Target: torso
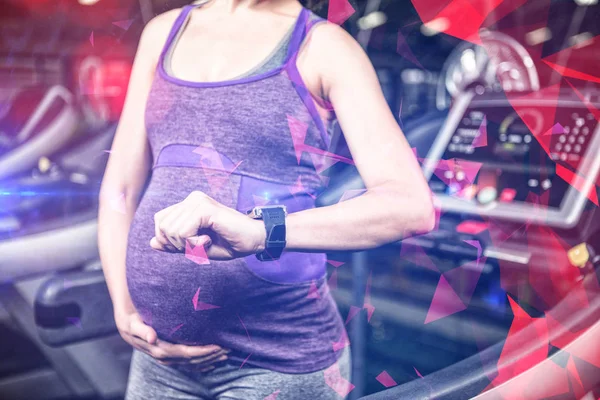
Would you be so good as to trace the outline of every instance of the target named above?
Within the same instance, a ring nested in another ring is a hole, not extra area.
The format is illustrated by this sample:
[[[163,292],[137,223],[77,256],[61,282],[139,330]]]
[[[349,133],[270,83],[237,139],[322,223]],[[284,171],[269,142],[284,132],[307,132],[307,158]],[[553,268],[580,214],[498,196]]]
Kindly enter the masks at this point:
[[[172,342],[192,344],[217,344],[232,350],[229,359],[287,373],[305,373],[323,369],[333,364],[341,354],[338,343],[343,339],[344,325],[328,288],[325,253],[284,252],[279,261],[260,262],[253,255],[228,261],[206,260],[193,249],[186,249],[186,254],[155,251],[148,245],[155,232],[154,215],[159,211],[181,201],[193,191],[202,191],[226,206],[243,212],[257,205],[286,205],[290,213],[315,207],[315,199],[327,180],[321,173],[331,162],[326,155],[330,140],[323,121],[319,119],[308,89],[319,76],[308,74],[299,79],[300,67],[293,55],[299,54],[298,45],[313,21],[313,15],[304,9],[297,21],[286,58],[281,67],[239,80],[234,79],[263,60],[248,53],[248,63],[239,68],[222,63],[224,69],[211,71],[209,63],[202,63],[202,59],[212,59],[223,47],[223,54],[233,57],[235,41],[212,36],[219,45],[211,50],[210,41],[201,38],[201,32],[194,33],[194,19],[180,39],[171,64],[173,77],[164,68],[164,57],[185,15],[196,10],[189,7],[172,19],[169,37],[159,60],[145,110],[146,131],[153,158],[151,179],[139,203],[129,231],[126,262],[127,282],[132,301],[145,322],[153,327],[161,339]],[[281,24],[280,36],[271,42],[273,47],[290,26]],[[273,50],[265,45],[263,57]],[[310,59],[301,62],[310,69]],[[207,10],[197,10],[196,16]],[[200,50],[195,48],[195,36]],[[260,34],[254,31],[247,36]]]

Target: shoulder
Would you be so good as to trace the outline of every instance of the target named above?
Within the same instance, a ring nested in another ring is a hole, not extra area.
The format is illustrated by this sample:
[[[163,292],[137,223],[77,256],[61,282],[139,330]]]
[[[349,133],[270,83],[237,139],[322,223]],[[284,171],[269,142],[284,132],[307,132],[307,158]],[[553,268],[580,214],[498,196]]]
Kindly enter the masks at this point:
[[[318,69],[324,89],[328,89],[337,82],[358,79],[366,72],[373,69],[370,59],[364,50],[354,37],[338,25],[327,21],[316,25],[310,31],[307,46],[307,51]]]
[[[328,58],[335,58],[340,56],[347,57],[355,56],[359,53],[363,53],[361,46],[348,32],[338,25],[322,19],[310,30],[311,42],[311,47],[313,47],[315,53]]]
[[[160,54],[170,32],[176,20],[183,10],[180,7],[163,13],[156,16],[149,21],[144,28],[140,39],[138,51],[142,52],[146,55],[151,57]]]
[[[156,16],[149,21],[144,28],[142,35],[142,40],[146,39],[147,41],[156,40],[161,40],[165,41],[173,25],[182,11],[181,7],[176,9],[173,9]]]

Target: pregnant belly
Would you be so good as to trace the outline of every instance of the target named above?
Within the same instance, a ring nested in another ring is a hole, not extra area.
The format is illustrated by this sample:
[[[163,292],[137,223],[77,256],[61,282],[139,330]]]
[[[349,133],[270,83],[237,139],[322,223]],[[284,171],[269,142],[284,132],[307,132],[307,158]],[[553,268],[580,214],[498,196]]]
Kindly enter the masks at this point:
[[[131,224],[129,233],[126,260],[126,270],[127,282],[132,301],[145,322],[154,328],[160,337],[173,342],[190,343],[200,343],[214,340],[214,326],[220,321],[235,317],[237,307],[240,303],[240,296],[248,282],[248,275],[243,270],[243,259],[224,261],[204,260],[194,256],[194,253],[172,253],[155,250],[150,245],[150,241],[155,234],[154,214],[167,207],[182,201],[194,190],[209,192],[206,181],[199,176],[189,176],[196,172],[190,169],[160,168],[154,171],[152,179],[137,209]],[[231,185],[224,185],[221,193],[213,193],[213,197],[230,208],[237,197],[231,192]]]
[[[244,183],[241,178],[232,176],[230,184],[222,185],[219,192],[212,192],[204,179],[194,179],[173,168],[159,168],[153,172],[153,177],[137,209],[129,231],[126,261],[127,283],[132,301],[145,322],[156,330],[160,338],[172,342],[191,344],[224,343],[234,337],[245,337],[249,334],[243,321],[246,317],[255,321],[280,322],[282,327],[286,325],[286,315],[301,313],[307,321],[315,311],[309,291],[311,282],[321,279],[325,273],[325,254],[285,253],[279,261],[261,263],[253,256],[225,261],[205,260],[190,254],[162,252],[150,247],[150,241],[155,234],[154,214],[167,207],[182,201],[194,190],[204,191],[224,205],[238,210],[247,208],[246,199],[251,198],[257,190]],[[300,203],[294,207],[301,208],[306,204]]]

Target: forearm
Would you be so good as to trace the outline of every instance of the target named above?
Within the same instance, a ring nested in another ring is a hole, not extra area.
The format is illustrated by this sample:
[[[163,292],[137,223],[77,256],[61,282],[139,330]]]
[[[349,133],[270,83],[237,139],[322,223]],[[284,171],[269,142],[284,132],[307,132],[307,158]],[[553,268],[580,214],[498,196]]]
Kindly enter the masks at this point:
[[[114,310],[115,315],[130,313],[135,310],[128,291],[126,277],[126,254],[128,235],[132,220],[137,206],[136,202],[127,197],[120,198],[115,191],[104,190],[100,197],[98,220],[98,245],[101,262]]]
[[[286,220],[286,251],[314,252],[329,251],[364,250],[375,248],[421,232],[427,232],[433,228],[435,216],[430,194],[411,193],[409,189],[404,191],[383,188],[375,190],[369,190],[360,196],[330,206],[305,210],[289,214]]]

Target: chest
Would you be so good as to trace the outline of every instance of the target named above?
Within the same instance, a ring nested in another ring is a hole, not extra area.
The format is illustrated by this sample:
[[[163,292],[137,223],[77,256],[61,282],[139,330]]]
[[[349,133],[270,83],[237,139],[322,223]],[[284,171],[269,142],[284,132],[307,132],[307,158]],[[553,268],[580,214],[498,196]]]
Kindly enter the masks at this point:
[[[220,19],[196,21],[190,16],[184,23],[171,45],[170,58],[166,60],[173,76],[191,82],[223,82],[244,76],[249,72],[259,68],[262,73],[276,68],[272,61],[281,60],[282,48],[289,44],[292,26],[288,20],[271,20],[262,22],[254,20],[230,20]],[[309,54],[301,53],[298,58],[297,67],[307,89],[315,99],[322,98],[322,84],[316,64]],[[321,119],[326,123],[332,119],[332,114],[317,101],[316,107]],[[275,55],[279,52],[279,58]]]

